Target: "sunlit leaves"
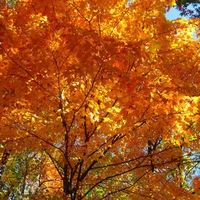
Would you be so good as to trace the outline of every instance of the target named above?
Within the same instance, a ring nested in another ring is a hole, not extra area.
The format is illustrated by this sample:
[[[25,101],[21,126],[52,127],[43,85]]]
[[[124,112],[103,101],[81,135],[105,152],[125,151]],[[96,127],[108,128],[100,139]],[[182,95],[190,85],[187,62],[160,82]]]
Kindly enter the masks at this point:
[[[1,20],[0,82],[1,105],[0,122],[2,148],[12,150],[13,155],[21,155],[24,149],[28,149],[31,153],[22,158],[26,158],[36,152],[40,155],[44,155],[46,166],[42,161],[36,165],[34,159],[30,161],[34,166],[40,166],[35,182],[41,181],[38,187],[38,198],[43,197],[49,198],[50,193],[52,197],[77,199],[124,198],[128,199],[161,198],[169,199],[178,198],[192,198],[192,192],[186,190],[192,190],[192,179],[194,179],[194,172],[198,167],[198,161],[196,153],[199,148],[199,49],[198,40],[194,40],[192,34],[196,31],[197,20],[180,19],[170,22],[165,17],[165,11],[174,5],[174,1],[135,0],[130,2],[113,0],[107,1],[42,1],[35,0],[31,1],[19,1],[14,9],[3,6]],[[31,174],[31,168],[21,162],[18,168],[27,169],[27,173]],[[6,173],[4,179],[13,177],[13,173]],[[18,173],[14,178],[13,183],[22,176]],[[184,170],[188,177],[184,177]],[[13,165],[7,162],[8,167]]]

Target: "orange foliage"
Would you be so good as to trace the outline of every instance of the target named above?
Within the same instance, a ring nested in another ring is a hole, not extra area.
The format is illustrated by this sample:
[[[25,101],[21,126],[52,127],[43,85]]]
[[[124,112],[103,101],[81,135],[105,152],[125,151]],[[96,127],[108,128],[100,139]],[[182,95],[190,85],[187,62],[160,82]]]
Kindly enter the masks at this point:
[[[195,155],[199,148],[199,124],[200,90],[199,39],[194,40],[193,33],[199,31],[197,27],[198,19],[179,19],[169,22],[165,17],[165,11],[174,5],[175,1],[137,0],[133,1],[119,0],[104,0],[100,1],[90,0],[42,0],[32,0],[30,1],[18,1],[14,10],[2,3],[0,17],[0,104],[1,108],[0,117],[0,141],[2,148],[11,150],[12,154],[21,152],[24,148],[28,148],[32,151],[45,151],[49,161],[43,179],[46,187],[53,193],[63,195],[71,199],[93,199],[110,198],[143,199],[147,197],[158,199],[193,199],[197,196],[190,193],[191,187],[184,172],[192,170],[194,166],[198,167]]]
[[[196,193],[200,193],[200,177],[196,177],[193,181],[194,189]]]

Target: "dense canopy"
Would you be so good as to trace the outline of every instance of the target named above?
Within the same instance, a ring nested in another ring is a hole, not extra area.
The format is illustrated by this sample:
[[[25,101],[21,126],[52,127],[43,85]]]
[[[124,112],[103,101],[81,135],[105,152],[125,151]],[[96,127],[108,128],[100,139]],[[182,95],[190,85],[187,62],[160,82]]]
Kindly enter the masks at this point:
[[[179,19],[172,21],[166,20],[165,13],[175,4],[175,0],[136,0],[132,1],[118,0],[20,0],[13,6],[2,0],[0,4],[0,143],[0,154],[1,158],[0,169],[0,199],[70,199],[74,200],[87,199],[135,199],[139,200],[148,199],[164,200],[169,199],[184,200],[199,199],[200,175],[200,145],[199,141],[200,137],[200,88],[199,19]]]

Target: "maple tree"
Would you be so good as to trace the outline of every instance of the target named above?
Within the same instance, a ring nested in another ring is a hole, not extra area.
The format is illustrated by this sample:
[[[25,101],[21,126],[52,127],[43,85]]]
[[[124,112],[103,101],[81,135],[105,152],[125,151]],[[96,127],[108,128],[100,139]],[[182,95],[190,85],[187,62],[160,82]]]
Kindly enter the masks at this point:
[[[174,0],[157,1],[153,0],[137,0],[133,1],[117,0],[102,1],[88,0],[42,0],[19,0],[12,9],[4,0],[0,4],[0,103],[1,109],[0,116],[1,172],[0,170],[1,198],[8,197],[35,199],[112,199],[198,199],[200,182],[197,174],[199,167],[199,141],[200,121],[199,110],[200,90],[199,39],[193,39],[193,32],[199,37],[199,19],[179,19],[169,22],[165,17],[165,12],[175,4]]]

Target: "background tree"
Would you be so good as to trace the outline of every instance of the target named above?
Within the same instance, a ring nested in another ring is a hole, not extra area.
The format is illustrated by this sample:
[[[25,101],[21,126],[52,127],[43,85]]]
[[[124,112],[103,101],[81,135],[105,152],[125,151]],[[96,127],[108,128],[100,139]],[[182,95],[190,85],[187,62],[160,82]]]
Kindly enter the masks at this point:
[[[0,92],[1,96],[0,133],[1,153],[10,152],[7,161],[2,163],[5,167],[2,182],[3,186],[12,184],[5,179],[10,176],[9,171],[22,169],[27,173],[15,173],[15,181],[19,177],[20,182],[12,188],[10,195],[17,194],[14,188],[32,188],[31,184],[33,180],[37,186],[36,195],[26,198],[61,199],[123,199],[143,199],[147,198],[162,199],[198,199],[198,179],[195,179],[199,165],[199,79],[199,41],[193,39],[193,33],[199,34],[196,26],[198,19],[179,19],[170,23],[165,17],[165,10],[174,5],[174,1],[137,0],[128,3],[124,0],[96,1],[92,0],[46,1],[33,0],[29,1],[18,1],[14,8],[10,8],[5,3],[1,2],[0,33],[0,67]],[[32,176],[29,163],[39,166],[41,170],[33,170],[38,176]],[[37,156],[44,156],[45,163],[41,160],[36,164]],[[30,182],[23,183],[25,177],[30,177]]]
[[[28,150],[24,150],[18,154],[9,156],[9,159],[6,164],[6,168],[1,179],[1,191],[0,195],[1,199],[8,199],[8,197],[11,199],[19,199],[28,197],[29,198],[33,198],[38,197],[38,195],[42,190],[46,190],[43,181],[43,176],[45,176],[44,170],[45,166],[48,162],[44,155],[41,154],[36,152],[36,151],[32,153]]]
[[[198,0],[178,0],[176,1],[177,5],[178,6],[176,6],[179,11],[181,12],[181,15],[186,16],[198,18],[200,17],[200,1]]]

